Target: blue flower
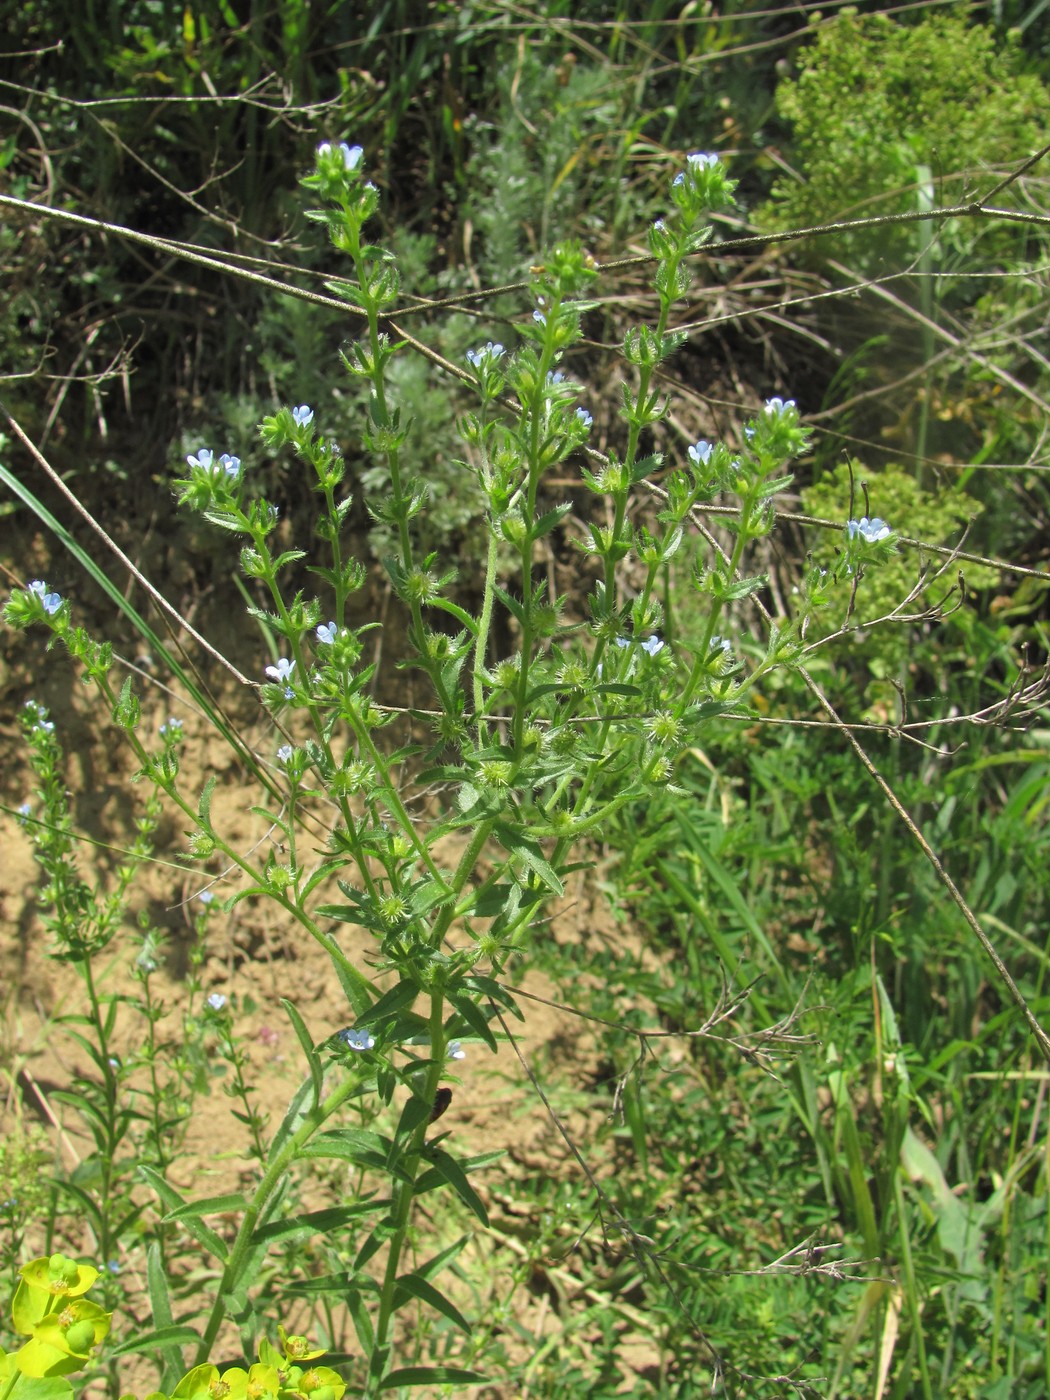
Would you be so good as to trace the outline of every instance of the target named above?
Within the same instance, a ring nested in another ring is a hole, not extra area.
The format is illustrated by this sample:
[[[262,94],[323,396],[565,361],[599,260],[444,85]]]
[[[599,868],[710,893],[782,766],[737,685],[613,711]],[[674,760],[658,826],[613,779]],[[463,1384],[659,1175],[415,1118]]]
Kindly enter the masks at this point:
[[[203,470],[210,472],[214,455],[210,449],[202,447],[198,450],[196,455],[188,455],[186,459],[187,463],[192,467],[197,467]]]
[[[459,1040],[451,1040],[447,1046],[447,1058],[455,1060],[462,1060],[466,1058],[466,1051],[463,1049]]]
[[[198,897],[201,903],[208,905],[213,901],[215,897],[213,891],[209,889],[204,889]]]
[[[226,1004],[227,999],[225,995],[218,993],[211,993],[207,999],[207,1004],[210,1009],[216,1013],[222,1011]]]
[[[719,158],[717,154],[709,153],[690,153],[687,157],[687,168],[689,173],[718,165]],[[685,171],[677,175],[673,182],[673,186],[679,186],[685,182]]]
[[[778,415],[790,409],[797,408],[794,399],[782,400],[779,396],[775,396],[766,401],[764,408],[764,412],[769,416]]]
[[[308,405],[304,404],[292,409],[292,416],[296,426],[301,428],[309,425],[313,418],[313,411]]]
[[[338,632],[337,625],[334,620],[326,624],[319,625],[316,630],[316,636],[321,643],[328,645],[332,645],[336,639]]]
[[[367,1029],[354,1029],[346,1028],[337,1033],[337,1039],[348,1048],[357,1052],[362,1052],[370,1050],[374,1047],[375,1042],[373,1037]]]
[[[548,371],[546,381],[547,387],[554,387],[565,381],[565,376],[563,372],[559,371]]]
[[[581,407],[577,407],[575,414],[576,418],[582,423],[585,428],[589,428],[593,422],[593,417],[588,411]]]
[[[228,479],[234,479],[240,474],[241,464],[239,457],[224,454],[219,458],[219,463]]]
[[[278,659],[276,665],[269,665],[265,667],[265,674],[278,683],[287,682],[291,677],[296,665],[295,660],[282,657]]]
[[[168,722],[160,725],[159,732],[162,737],[170,735],[174,736],[182,730],[183,726],[182,721],[176,718],[169,718]]]
[[[616,637],[614,643],[617,647],[624,648],[631,646],[632,642],[630,638],[626,637]]]
[[[886,538],[891,534],[890,528],[886,522],[879,517],[871,518],[863,517],[859,520],[850,520],[847,524],[848,536],[851,541],[859,534],[867,543],[873,544]]]
[[[503,344],[489,341],[485,346],[477,350],[469,350],[465,353],[467,359],[475,369],[480,369],[485,362],[498,360],[506,353]]]
[[[24,827],[27,825],[27,820],[30,816],[32,810],[30,802],[26,801],[21,804],[18,809],[19,819],[19,824]]]
[[[277,758],[280,763],[286,766],[290,763],[294,755],[294,748],[289,744],[282,744],[277,751]]]
[[[709,643],[709,648],[712,652],[717,649],[721,649],[723,653],[728,654],[731,648],[730,640],[722,637],[718,634],[713,634]]]
[[[61,606],[62,600],[58,593],[48,592],[46,584],[40,580],[33,580],[27,586],[28,591],[38,597],[46,613],[53,616]]]
[[[546,325],[547,321],[546,314],[538,309],[533,311],[533,320],[542,325]]]
[[[713,451],[713,445],[704,440],[700,440],[687,449],[687,455],[696,465],[707,465]]]
[[[351,171],[357,168],[361,162],[363,155],[363,148],[359,145],[350,146],[345,142],[341,142],[339,148],[343,157],[344,165],[347,171]]]
[[[655,656],[664,647],[664,643],[656,634],[652,634],[647,640],[640,643],[641,649],[645,651],[651,656]]]

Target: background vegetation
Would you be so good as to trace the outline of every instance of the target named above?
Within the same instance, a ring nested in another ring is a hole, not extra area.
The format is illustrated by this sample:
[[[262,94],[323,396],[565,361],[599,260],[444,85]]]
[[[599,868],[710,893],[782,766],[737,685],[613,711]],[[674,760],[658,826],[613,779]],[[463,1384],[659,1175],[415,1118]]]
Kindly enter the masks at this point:
[[[584,386],[597,448],[621,443],[618,350],[626,325],[652,305],[644,231],[668,210],[667,181],[687,151],[719,151],[741,184],[680,310],[687,341],[662,373],[675,411],[652,429],[651,448],[679,454],[698,437],[729,439],[770,394],[793,398],[817,433],[769,543],[762,603],[776,615],[804,563],[831,565],[840,535],[803,535],[803,521],[881,515],[906,539],[899,554],[861,588],[854,611],[812,631],[805,665],[947,867],[1041,1022],[1047,1021],[1050,728],[1038,679],[1046,658],[1048,201],[1044,144],[1050,125],[1050,11],[1038,4],[842,9],[624,5],[309,5],[306,0],[59,6],[26,2],[9,12],[0,62],[0,154],[4,463],[121,589],[127,580],[20,443],[14,419],[85,508],[161,588],[215,621],[236,595],[225,545],[183,516],[164,520],[164,549],[141,550],[184,454],[205,441],[248,441],[261,414],[310,403],[358,471],[354,522],[378,558],[390,540],[363,505],[379,487],[360,445],[365,395],[335,365],[347,328],[340,309],[283,294],[274,283],[323,293],[333,257],[304,218],[298,184],[319,140],[359,142],[382,197],[379,234],[402,270],[398,325],[456,366],[469,346],[510,336],[529,272],[556,239],[579,237],[601,269],[570,371]],[[802,677],[777,673],[744,718],[720,724],[676,773],[689,794],[626,811],[596,859],[603,897],[625,938],[550,939],[535,954],[562,998],[590,1023],[597,1070],[582,1083],[551,1045],[542,1082],[585,1112],[581,1156],[515,1179],[520,1206],[511,1283],[457,1358],[486,1371],[493,1395],[686,1397],[707,1392],[714,1348],[734,1368],[720,1378],[729,1393],[1039,1398],[1050,1385],[1047,1064],[970,928],[842,732],[833,732]],[[178,1149],[167,1123],[131,1111],[107,1065],[105,996],[86,988],[95,1058],[75,1093],[97,1143],[96,1173],[42,1190],[39,1167],[52,1150],[19,1105],[17,1054],[7,1046],[11,1125],[0,1147],[0,1198],[25,1205],[0,1222],[5,1267],[69,1242],[71,1213],[99,1264],[160,1237],[133,1172]],[[417,359],[396,372],[398,397],[422,430],[413,466],[440,499],[421,540],[464,564],[455,596],[469,609],[482,512],[456,461],[462,385]],[[294,1242],[262,1288],[277,1308],[353,1257],[354,1237],[320,1259]],[[189,958],[186,1023],[172,1083],[187,1097],[204,1089],[208,1021]],[[28,504],[5,496],[5,566],[16,582],[42,571],[15,552],[33,526]],[[293,524],[313,519],[309,485],[270,463],[262,483]],[[689,1032],[743,988],[738,1043],[639,1036]],[[777,241],[777,232],[951,206],[958,214]],[[700,625],[684,577],[665,579],[668,629],[687,640]],[[545,1290],[558,1325],[538,1341],[523,1331],[520,1300]],[[447,1317],[418,1324],[420,1357],[451,1355]],[[757,658],[758,616],[745,601],[733,619],[744,664]],[[798,1032],[797,1054],[764,1062],[762,1033],[784,1023]],[[607,1224],[617,1218],[653,1243],[660,1269],[647,1268]],[[10,810],[32,782],[65,787],[37,743],[35,773],[5,790]],[[124,918],[120,880],[97,893],[100,923]],[[222,649],[244,670],[260,638],[228,631]],[[482,1264],[459,1260],[463,1296],[483,1296]],[[135,1308],[116,1272],[104,1280],[107,1306]],[[14,667],[5,699],[12,710],[30,696]],[[116,1395],[119,1362],[107,1353],[97,1376]],[[643,1330],[652,1350],[642,1365],[626,1343]],[[311,1321],[331,1339],[336,1325],[318,1302]],[[126,1139],[116,1177],[103,1164]],[[74,574],[56,547],[52,574]]]

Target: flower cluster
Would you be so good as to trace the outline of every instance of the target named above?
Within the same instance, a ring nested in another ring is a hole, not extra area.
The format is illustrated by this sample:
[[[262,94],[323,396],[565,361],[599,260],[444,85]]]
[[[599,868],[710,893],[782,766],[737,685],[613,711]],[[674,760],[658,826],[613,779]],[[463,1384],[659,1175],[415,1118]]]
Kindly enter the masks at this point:
[[[685,184],[687,176],[694,177],[700,172],[714,168],[718,165],[719,159],[718,155],[713,153],[692,153],[687,156],[687,164],[686,171],[680,172],[676,175],[673,181],[673,187],[679,187]]]
[[[350,146],[347,142],[341,142],[337,149],[346,171],[352,171],[357,169],[363,159],[363,148],[359,145]],[[317,149],[317,158],[327,160],[331,158],[333,148],[329,142],[322,142]]]
[[[890,537],[891,530],[888,524],[878,516],[873,518],[863,517],[859,520],[850,519],[847,523],[848,538],[852,541],[859,536],[867,543],[874,544]]]
[[[277,683],[284,685],[284,694],[286,699],[294,699],[294,691],[288,683],[292,677],[296,664],[294,659],[280,657],[275,665],[269,665],[265,667],[265,674]]]
[[[49,591],[46,583],[40,580],[33,580],[27,586],[27,591],[39,599],[41,605],[46,613],[52,616],[57,613],[62,603],[62,598],[58,593]]]
[[[477,350],[467,350],[466,359],[476,369],[480,369],[492,362],[501,358],[506,353],[503,344],[488,341],[486,345]]]
[[[206,447],[200,447],[195,454],[187,455],[186,460],[191,469],[196,469],[220,480],[224,478],[228,481],[236,480],[241,470],[240,458],[224,452],[216,462],[213,451]]]

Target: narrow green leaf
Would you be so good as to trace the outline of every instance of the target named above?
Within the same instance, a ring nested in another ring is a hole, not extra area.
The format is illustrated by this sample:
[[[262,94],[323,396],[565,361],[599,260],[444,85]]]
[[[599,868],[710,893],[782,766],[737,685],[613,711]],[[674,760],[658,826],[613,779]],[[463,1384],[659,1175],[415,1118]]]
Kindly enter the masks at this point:
[[[400,1386],[437,1384],[441,1383],[484,1384],[488,1383],[489,1378],[477,1372],[452,1366],[439,1366],[435,1367],[409,1367],[388,1373],[379,1383],[379,1390],[392,1390]]]
[[[206,781],[198,805],[198,814],[201,825],[205,830],[211,830],[210,815],[211,804],[217,780],[215,776],[211,774]]]
[[[464,609],[444,597],[438,597],[431,600],[430,605],[445,611],[456,618],[468,631],[472,637],[477,637],[478,623]]]
[[[564,894],[564,888],[560,879],[546,860],[537,844],[525,836],[521,830],[503,823],[497,823],[494,828],[496,839],[510,852],[521,860],[550,890],[559,895]]]
[[[201,1220],[189,1214],[182,1222],[193,1237],[211,1256],[225,1263],[228,1257],[228,1250],[222,1239]],[[156,1170],[147,1166],[140,1165],[137,1170],[141,1176],[152,1188],[169,1211],[184,1209],[187,1204],[182,1196],[170,1186]]]
[[[242,1213],[248,1209],[248,1203],[245,1197],[239,1193],[229,1193],[212,1197],[206,1197],[185,1203],[165,1216],[166,1221],[184,1221],[190,1218],[199,1218],[205,1215],[230,1212]]]
[[[406,1101],[401,1114],[394,1140],[402,1143],[411,1136],[416,1127],[429,1119],[432,1111],[432,1106],[413,1094]]]
[[[343,1227],[351,1221],[364,1215],[386,1210],[389,1205],[389,1199],[377,1198],[349,1206],[335,1207],[297,1215],[271,1223],[255,1231],[252,1237],[253,1241],[268,1245],[278,1242],[331,1233]]]
[[[372,1025],[410,1008],[419,995],[419,988],[417,984],[407,979],[403,979],[398,984],[389,990],[358,1019],[358,1026]]]
[[[572,509],[572,502],[565,502],[542,515],[532,526],[529,531],[529,536],[532,541],[538,540],[555,529]]]
[[[396,1282],[395,1307],[399,1307],[402,1301],[397,1298],[398,1293],[425,1303],[448,1319],[468,1336],[472,1334],[471,1325],[450,1300],[431,1284],[417,1273],[399,1276]]]
[[[314,1091],[314,1108],[320,1103],[323,1089],[323,1073],[320,1058],[316,1051],[312,1039],[300,1014],[292,1002],[285,998],[281,998],[281,1004],[289,1018],[305,1054]]]
[[[460,1163],[444,1151],[439,1149],[430,1154],[431,1171],[424,1173],[417,1185],[420,1191],[424,1190],[423,1181],[435,1174],[451,1186],[484,1226],[488,1227],[489,1221],[486,1208],[470,1184]]]
[[[473,1032],[483,1040],[495,1053],[498,1049],[497,1041],[481,1008],[466,994],[458,989],[449,988],[448,999]]]
[[[157,1328],[118,1345],[113,1348],[111,1354],[118,1356],[149,1350],[158,1350],[165,1351],[187,1345],[199,1345],[201,1338],[199,1333],[190,1326],[179,1324]]]
[[[271,1154],[275,1154],[281,1150],[286,1142],[301,1125],[306,1115],[308,1101],[316,1102],[315,1095],[316,1091],[312,1078],[308,1078],[301,1084],[292,1097],[281,1123],[274,1136],[271,1146]]]

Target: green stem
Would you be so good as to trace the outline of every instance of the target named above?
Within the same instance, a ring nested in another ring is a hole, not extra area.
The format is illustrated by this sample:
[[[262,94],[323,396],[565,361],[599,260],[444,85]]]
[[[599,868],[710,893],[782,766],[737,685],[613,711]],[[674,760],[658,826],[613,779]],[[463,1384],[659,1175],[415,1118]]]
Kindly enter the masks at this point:
[[[224,1268],[210,1315],[199,1344],[193,1365],[200,1365],[207,1361],[227,1313],[226,1298],[235,1293],[242,1280],[244,1269],[252,1251],[252,1236],[271,1198],[300,1151],[320,1128],[359,1087],[357,1078],[349,1078],[306,1115],[304,1121],[270,1163],[261,1180],[245,1213]]]
[[[894,1171],[894,1193],[898,1220],[901,1257],[906,1286],[906,1292],[914,1333],[924,1400],[934,1400],[929,1375],[922,1328],[922,1318],[917,1289],[911,1245],[901,1181],[902,1172],[899,1166]]]
[[[396,1190],[392,1218],[394,1228],[388,1251],[375,1334],[375,1354],[381,1354],[386,1348],[391,1323],[397,1307],[396,1289],[400,1262],[411,1221],[411,1212],[415,1194],[415,1185],[423,1155],[429,1120],[425,1118],[415,1129],[401,1158],[408,1175],[408,1180],[399,1180]],[[443,994],[435,990],[432,994],[430,1016],[431,1062],[427,1070],[423,1093],[425,1102],[433,1102],[444,1070],[445,1051]],[[370,1374],[365,1396],[371,1395],[377,1377]]]

